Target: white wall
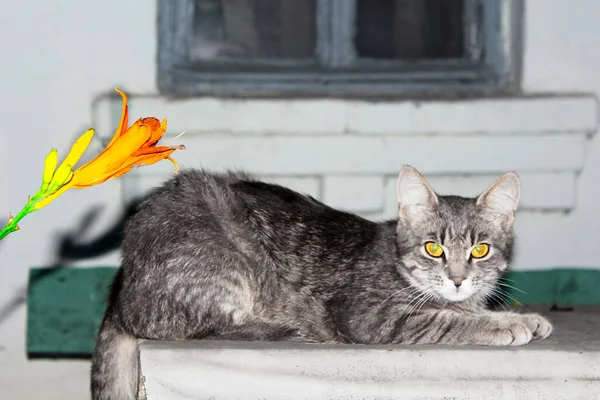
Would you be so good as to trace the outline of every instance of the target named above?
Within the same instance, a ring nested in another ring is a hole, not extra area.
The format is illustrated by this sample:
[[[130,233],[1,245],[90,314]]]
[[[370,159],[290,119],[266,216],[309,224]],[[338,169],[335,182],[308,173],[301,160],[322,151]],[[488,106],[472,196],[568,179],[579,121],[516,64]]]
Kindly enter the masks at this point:
[[[556,265],[599,266],[593,252],[575,251],[582,248],[593,249],[600,241],[598,196],[600,176],[600,146],[598,136],[585,139],[596,124],[596,97],[600,91],[600,52],[595,44],[600,31],[595,19],[600,13],[600,1],[578,0],[576,8],[571,0],[527,0],[527,14],[524,86],[528,92],[557,94],[556,99],[527,103],[528,113],[507,103],[478,104],[480,112],[458,116],[442,104],[427,106],[437,122],[419,118],[423,109],[409,103],[378,106],[323,101],[317,105],[322,114],[314,115],[308,106],[313,125],[307,125],[304,117],[293,119],[302,105],[286,103],[286,127],[312,139],[326,140],[329,136],[353,134],[371,143],[369,148],[387,150],[388,139],[377,139],[382,133],[396,137],[411,133],[415,144],[431,144],[413,131],[426,127],[437,131],[449,147],[470,143],[452,131],[444,138],[445,119],[452,118],[456,130],[475,125],[492,135],[512,136],[507,143],[520,153],[515,162],[533,175],[528,202],[545,205],[547,178],[552,179],[552,161],[561,166],[558,184],[552,189],[561,205],[567,204],[571,212],[539,211],[524,213],[519,229],[525,245],[518,266],[523,268]],[[106,120],[92,120],[103,106],[93,107],[93,101],[116,85],[133,95],[155,94],[155,4],[147,0],[107,0],[103,1],[65,0],[58,2],[40,2],[34,6],[21,2],[5,2],[0,13],[0,118],[0,183],[3,189],[0,198],[0,212],[17,212],[39,183],[44,157],[53,146],[64,154],[74,139],[94,122],[105,131]],[[109,225],[119,210],[121,199],[120,180],[81,191],[70,192],[45,209],[24,219],[21,232],[14,233],[0,244],[0,398],[27,399],[42,395],[48,399],[80,399],[88,397],[88,362],[28,362],[25,357],[25,309],[21,301],[29,267],[52,263],[55,234],[77,228],[81,217],[90,206],[103,206],[101,218],[87,234],[91,237]],[[166,104],[159,99],[141,100],[132,98],[132,108],[138,113],[168,117],[173,129],[187,129],[188,122],[201,128],[204,117],[210,124],[216,121],[214,113],[225,115],[232,125],[219,127],[234,134],[250,129],[258,130],[264,123],[253,110],[257,103],[221,103],[216,101],[186,113],[184,108]],[[530,142],[518,142],[519,131],[542,127],[548,144],[559,155],[549,161],[535,156],[530,163],[522,146],[539,144],[541,136],[529,131]],[[356,195],[330,163],[323,166],[331,170],[325,178],[329,184],[328,202],[336,203]],[[380,188],[379,177],[393,176],[393,154],[381,161],[374,155],[380,168],[375,175],[363,178],[366,187]],[[183,140],[189,149],[177,156],[185,164],[194,164],[193,142],[203,156],[199,137],[191,134]],[[411,164],[437,174],[451,165],[413,156]],[[277,177],[310,190],[323,190],[323,183],[308,179],[299,183],[291,176]],[[380,200],[362,196],[360,210],[369,215]],[[87,261],[85,265],[116,264],[118,255]],[[570,101],[563,95],[576,92],[591,96]],[[351,121],[356,106],[361,114],[378,116]],[[412,153],[399,153],[398,168],[406,160]],[[459,190],[469,190],[466,182],[455,177]],[[350,192],[340,200],[335,185]],[[413,123],[399,119],[398,109]],[[536,168],[541,164],[546,175],[541,177]],[[262,175],[277,171],[272,164]],[[346,130],[354,122],[358,132]],[[494,168],[488,168],[487,174],[494,175]],[[438,184],[449,185],[446,177]],[[11,312],[13,302],[20,304]]]

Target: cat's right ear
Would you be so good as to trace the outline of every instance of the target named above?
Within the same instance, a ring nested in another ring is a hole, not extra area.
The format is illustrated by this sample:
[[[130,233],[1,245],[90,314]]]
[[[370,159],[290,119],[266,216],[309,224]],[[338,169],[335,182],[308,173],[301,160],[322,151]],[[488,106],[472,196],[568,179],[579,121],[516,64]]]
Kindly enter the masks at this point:
[[[397,182],[397,197],[399,208],[399,219],[406,219],[417,220],[427,216],[436,211],[439,203],[437,196],[420,173],[411,166],[405,165],[399,175]]]

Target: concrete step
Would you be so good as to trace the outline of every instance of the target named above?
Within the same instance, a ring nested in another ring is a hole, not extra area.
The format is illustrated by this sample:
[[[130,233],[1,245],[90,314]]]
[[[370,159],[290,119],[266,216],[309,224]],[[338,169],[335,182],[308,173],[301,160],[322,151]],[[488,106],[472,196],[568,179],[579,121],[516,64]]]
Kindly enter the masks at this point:
[[[480,347],[324,345],[286,342],[259,342],[207,341],[173,342],[139,341],[141,381],[148,400],[219,399],[514,399],[600,399],[600,308],[580,307],[573,311],[544,312],[556,326],[552,338],[521,347],[499,348]]]

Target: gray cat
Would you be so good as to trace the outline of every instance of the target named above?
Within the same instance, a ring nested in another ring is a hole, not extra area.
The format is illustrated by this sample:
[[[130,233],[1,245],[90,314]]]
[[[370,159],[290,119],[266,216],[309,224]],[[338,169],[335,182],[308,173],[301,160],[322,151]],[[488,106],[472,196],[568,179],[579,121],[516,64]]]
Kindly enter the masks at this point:
[[[513,243],[512,228],[519,196],[519,178],[513,173],[505,174],[477,198],[437,195],[415,169],[405,166],[397,181],[398,220],[377,223],[331,208],[310,197],[276,185],[260,182],[243,173],[217,174],[194,170],[180,173],[149,195],[125,225],[122,252],[122,265],[114,281],[108,307],[93,356],[91,388],[94,399],[126,400],[135,398],[137,374],[136,338],[175,340],[216,338],[246,340],[301,340],[325,343],[400,344],[433,343],[460,345],[520,345],[550,336],[553,326],[540,315],[488,311],[485,300],[496,291],[496,284],[509,262]]]

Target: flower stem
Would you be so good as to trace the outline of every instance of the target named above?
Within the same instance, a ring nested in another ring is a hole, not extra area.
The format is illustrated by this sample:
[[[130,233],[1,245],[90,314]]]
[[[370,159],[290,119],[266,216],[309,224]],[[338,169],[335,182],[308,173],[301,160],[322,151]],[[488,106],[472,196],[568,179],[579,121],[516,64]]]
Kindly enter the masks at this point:
[[[33,211],[32,207],[40,200],[44,197],[39,192],[32,198],[30,198],[24,208],[14,217],[10,216],[7,224],[5,228],[0,231],[0,240],[4,239],[8,235],[13,232],[20,230],[18,224],[25,216]]]

